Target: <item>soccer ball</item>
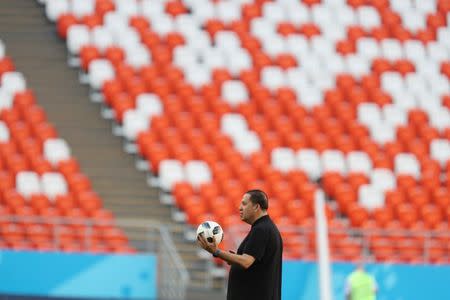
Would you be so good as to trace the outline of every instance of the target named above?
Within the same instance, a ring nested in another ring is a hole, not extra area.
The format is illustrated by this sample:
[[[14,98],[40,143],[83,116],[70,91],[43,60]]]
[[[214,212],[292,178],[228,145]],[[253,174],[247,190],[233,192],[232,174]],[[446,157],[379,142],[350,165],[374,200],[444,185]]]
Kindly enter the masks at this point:
[[[223,240],[223,236],[224,234],[222,229],[220,225],[217,223],[213,221],[205,221],[198,226],[197,231],[197,237],[201,234],[203,234],[205,238],[206,238],[208,242],[213,243],[213,238],[214,236],[217,244],[218,244]]]

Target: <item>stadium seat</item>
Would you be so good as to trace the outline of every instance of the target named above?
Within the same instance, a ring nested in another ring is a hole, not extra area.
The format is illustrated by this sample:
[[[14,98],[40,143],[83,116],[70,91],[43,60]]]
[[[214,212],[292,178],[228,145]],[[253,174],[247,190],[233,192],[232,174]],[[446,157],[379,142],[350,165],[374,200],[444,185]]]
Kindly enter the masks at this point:
[[[94,217],[100,220],[107,220],[111,225],[113,220],[111,213],[103,212],[100,198],[90,190],[91,186],[89,179],[81,173],[77,161],[70,156],[70,150],[66,142],[58,137],[55,128],[47,122],[47,116],[42,107],[38,106],[34,93],[26,87],[26,81],[22,74],[14,71],[14,66],[10,60],[3,58],[0,63],[1,91],[5,97],[0,115],[0,183],[0,194],[4,207],[1,215],[18,218],[1,223],[0,234],[7,247],[17,250],[51,251],[55,250],[72,251],[84,251],[83,246],[75,240],[80,225],[64,228],[60,233],[54,232],[54,218],[67,217],[76,219]],[[47,12],[57,18],[65,11],[64,3],[59,3],[60,7],[48,8],[57,10]],[[119,250],[133,252],[125,243]],[[83,4],[72,2],[72,8]],[[55,246],[55,240],[61,240],[60,244]],[[89,58],[86,63],[90,63]],[[72,192],[77,202],[72,196]]]
[[[309,0],[247,3],[204,1],[166,2],[156,1],[100,1],[92,8],[92,1],[75,1],[66,11],[61,2],[52,14],[59,17],[58,31],[61,36],[68,34],[67,45],[75,55],[86,44],[92,43],[100,52],[100,58],[94,49],[86,50],[84,61],[92,86],[104,94],[105,103],[115,111],[117,121],[125,127],[128,138],[136,140],[141,155],[148,159],[152,173],[157,174],[164,190],[172,191],[178,204],[203,203],[198,193],[214,193],[202,185],[235,186],[235,191],[220,191],[219,195],[236,202],[245,186],[260,186],[274,193],[274,216],[281,220],[286,214],[296,225],[304,225],[311,216],[309,208],[318,182],[332,202],[337,201],[337,212],[350,220],[349,226],[395,228],[438,228],[446,218],[450,181],[442,173],[447,174],[449,155],[447,139],[449,123],[448,100],[448,30],[445,17],[449,9],[444,2],[412,1],[371,1],[323,1]],[[400,252],[388,242],[372,248],[373,258],[383,261],[418,261],[414,256],[424,254],[409,246]],[[187,177],[186,163],[199,159],[212,171],[205,178]],[[358,256],[358,244],[348,240],[336,258],[351,260]],[[210,214],[212,208],[201,206],[188,212],[190,223]],[[94,14],[105,21],[91,30],[86,19],[81,28],[76,19]],[[306,203],[305,207],[290,203],[278,191],[284,188]],[[13,130],[10,133],[14,142],[27,131]],[[140,100],[148,91],[158,96],[158,100]],[[22,170],[26,164],[17,157],[13,169]],[[168,160],[177,165],[172,173],[165,169]],[[97,69],[95,61],[105,59],[107,67]],[[289,247],[290,256],[299,256],[301,252]],[[237,221],[220,215],[226,225]],[[315,257],[310,253],[301,253],[301,257]],[[79,180],[81,192],[85,180]],[[27,143],[19,142],[20,149]]]

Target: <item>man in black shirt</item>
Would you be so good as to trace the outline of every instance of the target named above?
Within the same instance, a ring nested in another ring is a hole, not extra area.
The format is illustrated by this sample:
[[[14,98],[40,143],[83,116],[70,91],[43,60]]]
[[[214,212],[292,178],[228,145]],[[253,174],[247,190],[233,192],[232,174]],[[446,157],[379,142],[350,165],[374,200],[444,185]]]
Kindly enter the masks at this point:
[[[228,284],[227,300],[281,300],[282,260],[282,254],[283,248],[281,236],[276,226],[272,221],[267,213],[268,205],[268,197],[262,190],[250,190],[244,194],[239,208],[241,220],[251,225],[250,231],[239,247],[236,254],[231,252],[222,251],[218,249],[216,243],[209,243],[201,234],[198,238],[199,245],[204,249],[213,254],[214,257],[219,257],[231,265]]]

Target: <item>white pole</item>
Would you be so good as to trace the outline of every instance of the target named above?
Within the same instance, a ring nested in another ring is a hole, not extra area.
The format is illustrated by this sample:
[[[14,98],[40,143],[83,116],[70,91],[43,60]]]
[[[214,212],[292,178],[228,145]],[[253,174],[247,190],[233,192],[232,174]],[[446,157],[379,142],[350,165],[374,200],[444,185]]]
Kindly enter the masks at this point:
[[[318,190],[315,195],[315,208],[316,230],[316,239],[318,259],[319,290],[320,296],[320,300],[332,300],[331,288],[330,265],[329,250],[328,235],[328,231],[326,218],[325,211],[325,199],[324,194],[322,190]]]

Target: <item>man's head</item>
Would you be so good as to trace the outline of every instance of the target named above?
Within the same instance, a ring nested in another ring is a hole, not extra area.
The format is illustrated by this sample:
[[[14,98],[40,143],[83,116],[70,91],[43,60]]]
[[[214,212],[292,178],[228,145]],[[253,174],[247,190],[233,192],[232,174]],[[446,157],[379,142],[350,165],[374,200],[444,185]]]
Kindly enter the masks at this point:
[[[243,197],[239,208],[241,220],[247,223],[251,224],[260,217],[267,214],[268,204],[268,197],[263,191],[259,190],[250,190],[245,193]]]

